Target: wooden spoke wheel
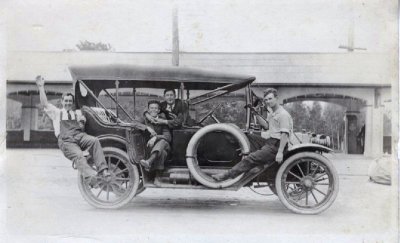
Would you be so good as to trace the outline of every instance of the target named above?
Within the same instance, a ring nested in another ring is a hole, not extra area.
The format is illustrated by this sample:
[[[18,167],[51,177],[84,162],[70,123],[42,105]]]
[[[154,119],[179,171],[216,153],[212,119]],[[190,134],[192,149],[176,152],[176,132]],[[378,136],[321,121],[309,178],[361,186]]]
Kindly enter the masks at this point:
[[[78,184],[81,194],[88,203],[97,208],[114,209],[119,208],[125,205],[133,199],[137,192],[139,184],[139,175],[137,167],[130,162],[126,153],[120,149],[109,147],[102,148],[103,149],[106,160],[111,175],[106,177],[98,175],[94,181],[90,182],[90,180],[83,177],[80,172],[78,176]]]
[[[282,203],[290,210],[296,213],[303,214],[318,214],[330,207],[336,198],[339,188],[338,176],[336,170],[330,161],[322,155],[311,152],[303,152],[294,155],[287,159],[282,165],[278,171],[275,181],[275,184],[278,196]]]

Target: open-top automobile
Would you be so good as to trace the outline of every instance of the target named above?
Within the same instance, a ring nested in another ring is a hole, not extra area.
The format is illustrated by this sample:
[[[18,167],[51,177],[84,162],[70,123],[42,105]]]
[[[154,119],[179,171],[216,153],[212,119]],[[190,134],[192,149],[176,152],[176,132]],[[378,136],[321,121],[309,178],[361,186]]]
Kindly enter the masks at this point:
[[[253,107],[256,97],[250,86],[255,80],[254,76],[239,75],[181,67],[151,67],[128,65],[102,65],[100,66],[71,66],[70,71],[74,81],[74,89],[77,109],[81,109],[87,118],[85,129],[87,133],[99,138],[105,154],[111,176],[105,177],[98,176],[98,183],[94,186],[88,183],[80,173],[78,179],[80,192],[90,205],[100,208],[118,208],[125,205],[147,188],[166,188],[212,190],[238,190],[243,187],[269,188],[289,210],[302,214],[317,214],[329,208],[336,198],[339,188],[338,176],[334,167],[324,154],[332,152],[329,148],[315,144],[290,144],[282,163],[274,163],[270,166],[257,167],[235,178],[219,182],[214,180],[211,175],[225,171],[233,166],[255,149],[249,136],[261,137],[261,131],[254,117],[257,111]],[[139,104],[139,100],[145,96],[161,100],[163,90],[167,88],[176,89],[181,100],[190,114],[181,128],[171,130],[172,136],[171,151],[162,171],[145,171],[138,161],[146,158],[146,144],[149,134],[137,128],[138,122],[137,117],[141,115],[146,103]],[[218,117],[218,111],[224,111],[224,117]]]

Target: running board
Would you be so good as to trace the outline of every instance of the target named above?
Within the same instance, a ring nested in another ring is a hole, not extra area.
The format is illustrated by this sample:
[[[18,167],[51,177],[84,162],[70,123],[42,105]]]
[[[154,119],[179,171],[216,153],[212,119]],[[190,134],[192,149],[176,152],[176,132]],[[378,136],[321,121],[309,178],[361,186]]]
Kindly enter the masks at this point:
[[[147,172],[143,174],[144,184],[145,188],[161,188],[184,189],[202,189],[215,190],[221,189],[225,190],[236,191],[246,185],[250,182],[255,178],[264,172],[270,165],[265,165],[262,167],[256,167],[252,169],[248,172],[244,174],[243,178],[233,185],[229,187],[223,188],[212,188],[202,185],[196,181],[191,174],[188,168],[182,167],[170,168],[162,172],[162,174],[152,179],[149,178],[149,173]],[[226,171],[226,169],[211,169],[205,168],[201,170],[206,174],[211,175],[221,173]]]
[[[255,178],[264,172],[271,164],[267,164],[261,167],[262,166],[259,166],[254,168],[249,171],[250,172],[245,173],[242,179],[227,189],[237,190],[243,187],[253,180]]]
[[[216,189],[207,187],[200,184],[198,185],[192,185],[176,184],[164,183],[160,182],[156,182],[154,183],[148,183],[144,185],[144,187],[149,188],[160,188],[179,189],[193,189],[212,190],[227,190],[234,191],[237,189],[230,187],[232,188],[228,188]]]

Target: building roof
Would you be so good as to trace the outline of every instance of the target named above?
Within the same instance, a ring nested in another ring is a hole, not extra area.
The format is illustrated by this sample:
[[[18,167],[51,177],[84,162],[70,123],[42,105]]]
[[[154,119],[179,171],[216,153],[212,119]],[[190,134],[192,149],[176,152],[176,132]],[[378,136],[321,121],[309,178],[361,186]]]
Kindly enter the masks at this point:
[[[255,83],[264,84],[299,85],[321,85],[325,84],[343,86],[351,84],[355,86],[390,86],[392,81],[395,77],[392,70],[396,70],[395,58],[383,53],[180,53],[180,66],[194,68],[219,71],[229,73],[248,74],[256,77]],[[106,52],[87,52],[8,52],[7,67],[7,81],[15,83],[33,81],[38,74],[43,75],[47,81],[56,83],[73,82],[68,67],[72,65],[102,65],[121,64],[171,67],[171,53],[128,53]]]

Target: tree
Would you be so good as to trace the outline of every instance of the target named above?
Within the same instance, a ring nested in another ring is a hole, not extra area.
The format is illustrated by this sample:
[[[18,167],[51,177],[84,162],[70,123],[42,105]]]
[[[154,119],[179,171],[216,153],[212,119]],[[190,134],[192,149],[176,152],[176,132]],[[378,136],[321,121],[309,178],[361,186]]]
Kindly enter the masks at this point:
[[[325,121],[325,134],[330,136],[331,138],[332,143],[334,144],[334,148],[338,148],[339,144],[338,143],[338,136],[342,139],[344,135],[341,128],[343,123],[344,123],[344,118],[346,109],[340,105],[336,105],[331,103],[327,103],[323,111],[323,118]]]
[[[98,43],[92,42],[90,42],[86,40],[84,41],[80,41],[80,43],[75,46],[81,51],[111,51],[113,50],[112,46],[108,43],[96,42]]]
[[[302,129],[310,130],[309,121],[310,120],[309,113],[306,106],[303,102],[294,102],[285,105],[285,109],[290,113],[293,119],[294,132],[295,131],[302,131]]]
[[[311,108],[309,108],[310,120],[309,119],[310,126],[310,130],[315,133],[319,134],[323,134],[325,130],[324,127],[324,122],[325,122],[322,117],[322,107],[320,102],[313,102]]]

